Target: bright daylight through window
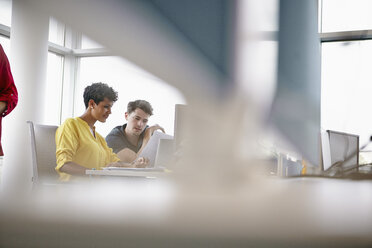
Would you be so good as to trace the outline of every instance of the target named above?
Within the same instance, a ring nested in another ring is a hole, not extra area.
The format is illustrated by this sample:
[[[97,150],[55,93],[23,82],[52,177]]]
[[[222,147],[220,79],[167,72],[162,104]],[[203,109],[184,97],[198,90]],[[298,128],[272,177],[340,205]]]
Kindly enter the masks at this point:
[[[173,135],[174,113],[175,104],[186,102],[182,95],[178,90],[143,70],[126,60],[119,57],[107,56],[102,57],[93,57],[81,58],[80,69],[80,77],[76,89],[75,108],[74,113],[78,114],[83,112],[84,106],[81,96],[85,87],[93,82],[104,82],[110,85],[118,92],[119,98],[113,107],[111,116],[104,125],[96,123],[101,134],[105,136],[114,127],[125,123],[124,115],[126,108],[128,102],[139,99],[144,99],[151,103],[154,110],[154,114],[149,120],[149,125],[157,123],[163,127],[167,133]]]
[[[105,136],[112,128],[125,122],[124,115],[127,103],[132,100],[141,99],[149,101],[152,105],[154,109],[154,115],[150,120],[150,125],[157,123],[165,128],[166,132],[173,135],[174,113],[175,104],[180,103],[186,103],[182,95],[178,90],[131,63],[123,58],[112,56],[107,56],[107,52],[102,45],[91,39],[87,36],[78,32],[73,32],[57,20],[53,18],[50,18],[49,42],[53,44],[53,52],[49,52],[48,57],[47,84],[47,101],[49,104],[45,108],[44,122],[48,124],[58,125],[63,122],[66,117],[77,116],[84,112],[84,104],[82,100],[83,91],[86,86],[94,82],[103,82],[113,87],[119,94],[119,98],[113,108],[113,113],[104,126],[97,122],[97,127],[100,133]],[[66,37],[72,37],[72,40],[81,40],[81,44],[66,40]],[[99,49],[98,54],[91,55],[90,49]],[[72,55],[72,51],[78,51]],[[166,94],[167,98],[163,98]]]
[[[322,33],[323,38],[327,33],[327,40],[322,42],[322,72],[321,125],[324,130],[328,129],[360,135],[360,146],[364,145],[369,139],[372,133],[372,116],[369,114],[370,110],[369,96],[372,88],[370,72],[372,67],[372,46],[371,37],[367,34],[372,32],[372,18],[370,11],[372,5],[372,1],[366,0],[321,0]]]

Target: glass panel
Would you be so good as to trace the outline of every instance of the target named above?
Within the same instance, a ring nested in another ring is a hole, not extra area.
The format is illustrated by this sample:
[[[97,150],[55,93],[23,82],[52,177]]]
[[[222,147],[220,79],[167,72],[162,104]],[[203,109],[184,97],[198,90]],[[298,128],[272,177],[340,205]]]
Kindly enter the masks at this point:
[[[10,27],[11,25],[11,21],[12,5],[12,1],[10,0],[1,0],[0,3],[0,24],[2,24]]]
[[[158,124],[165,128],[166,133],[173,135],[174,126],[174,106],[177,103],[185,104],[185,100],[183,96],[178,90],[129,62],[119,57],[108,56],[106,57],[95,57],[81,58],[80,71],[80,78],[76,87],[75,108],[75,116],[79,116],[86,110],[83,101],[83,94],[84,88],[94,82],[101,82],[106,83],[117,91],[119,98],[112,108],[112,114],[105,124],[96,122],[97,130],[101,135],[105,136],[116,126],[126,123],[124,116],[128,102],[133,100],[142,99],[150,102],[154,110],[154,114],[149,120],[149,125]]]
[[[246,42],[241,44],[239,60],[237,66],[239,70],[237,77],[239,80],[240,86],[249,96],[252,101],[256,103],[265,114],[270,110],[275,91],[276,83],[277,63],[278,43],[275,41],[259,41],[257,42]]]
[[[322,73],[321,122],[322,128],[326,130],[328,129],[360,135],[360,144],[361,146],[367,142],[372,133],[372,115],[370,115],[370,101],[372,89],[371,77],[372,59],[372,41],[355,41],[353,42],[341,42],[323,43],[322,48]]]
[[[53,53],[48,52],[47,75],[47,79],[45,95],[45,102],[49,104],[45,104],[44,112],[43,123],[54,125],[60,125],[61,101],[62,94],[63,76],[63,65],[64,57]]]
[[[59,45],[64,46],[65,32],[65,25],[54,18],[52,17],[50,18],[49,27],[49,41]]]
[[[359,30],[372,29],[372,14],[371,16],[372,1],[368,0],[323,0],[322,7],[322,32],[331,32],[346,31]]]
[[[250,99],[266,114],[270,110],[271,104],[275,91],[276,77],[277,57],[278,47],[276,33],[278,29],[279,0],[253,0],[253,1],[239,0],[237,10],[237,26],[236,67],[235,76],[239,86]]]
[[[84,35],[82,35],[82,49],[87,49],[98,48],[102,48],[104,47],[100,44],[94,41],[88,37]]]

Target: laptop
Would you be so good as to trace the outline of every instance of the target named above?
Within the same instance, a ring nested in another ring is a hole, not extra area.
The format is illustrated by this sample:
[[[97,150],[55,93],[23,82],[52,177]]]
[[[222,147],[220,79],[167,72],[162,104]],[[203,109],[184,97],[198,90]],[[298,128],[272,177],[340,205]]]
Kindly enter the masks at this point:
[[[154,168],[167,168],[171,167],[171,164],[173,160],[174,156],[175,147],[175,143],[174,139],[160,139],[159,142],[157,152],[155,157]]]
[[[163,133],[159,131],[155,131],[151,137],[149,141],[138,157],[145,157],[149,159],[149,163],[146,168],[138,168],[116,167],[104,167],[105,170],[122,170],[145,171],[164,171],[170,159],[173,154],[173,136]]]
[[[150,171],[164,171],[165,168],[169,167],[172,161],[176,149],[182,142],[187,137],[184,125],[186,116],[188,110],[187,105],[183,104],[176,104],[175,107],[174,134],[174,136],[167,134],[165,134],[159,131],[155,131],[148,143],[139,156],[140,157],[145,157],[149,159],[149,165],[145,168],[137,168],[115,167],[106,167],[103,169],[110,170],[127,170]]]
[[[159,131],[155,131],[151,137],[149,141],[138,157],[144,157],[149,159],[149,163],[147,167],[152,168],[159,167],[162,158],[157,158],[158,156],[163,157],[167,154],[164,154],[167,152],[165,148],[166,148],[165,143],[163,140],[173,140],[173,136],[164,133]],[[159,145],[161,149],[160,151],[159,149]],[[155,163],[157,160],[157,164]]]

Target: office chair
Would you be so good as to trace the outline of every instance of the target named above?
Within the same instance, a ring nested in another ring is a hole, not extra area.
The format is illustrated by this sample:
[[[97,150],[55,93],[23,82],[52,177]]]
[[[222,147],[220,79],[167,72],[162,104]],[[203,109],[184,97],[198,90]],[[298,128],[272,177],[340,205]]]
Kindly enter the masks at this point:
[[[55,133],[58,127],[59,126],[51,126],[45,125],[35,124],[31,121],[27,121],[29,127],[31,142],[32,163],[33,167],[33,175],[32,179],[33,183],[33,187],[41,183],[46,184],[54,184],[58,183],[58,174],[55,170],[56,162],[56,154]]]

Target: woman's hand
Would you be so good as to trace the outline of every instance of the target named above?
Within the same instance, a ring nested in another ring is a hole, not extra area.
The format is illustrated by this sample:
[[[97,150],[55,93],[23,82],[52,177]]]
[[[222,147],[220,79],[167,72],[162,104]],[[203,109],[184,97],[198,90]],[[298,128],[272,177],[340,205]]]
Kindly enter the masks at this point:
[[[133,168],[144,168],[149,164],[149,160],[148,158],[140,157],[139,158],[131,163],[133,166]]]
[[[144,168],[148,165],[149,161],[149,159],[148,158],[140,157],[134,161],[130,163],[122,161],[120,161],[108,164],[106,167],[118,167],[135,168]]]

